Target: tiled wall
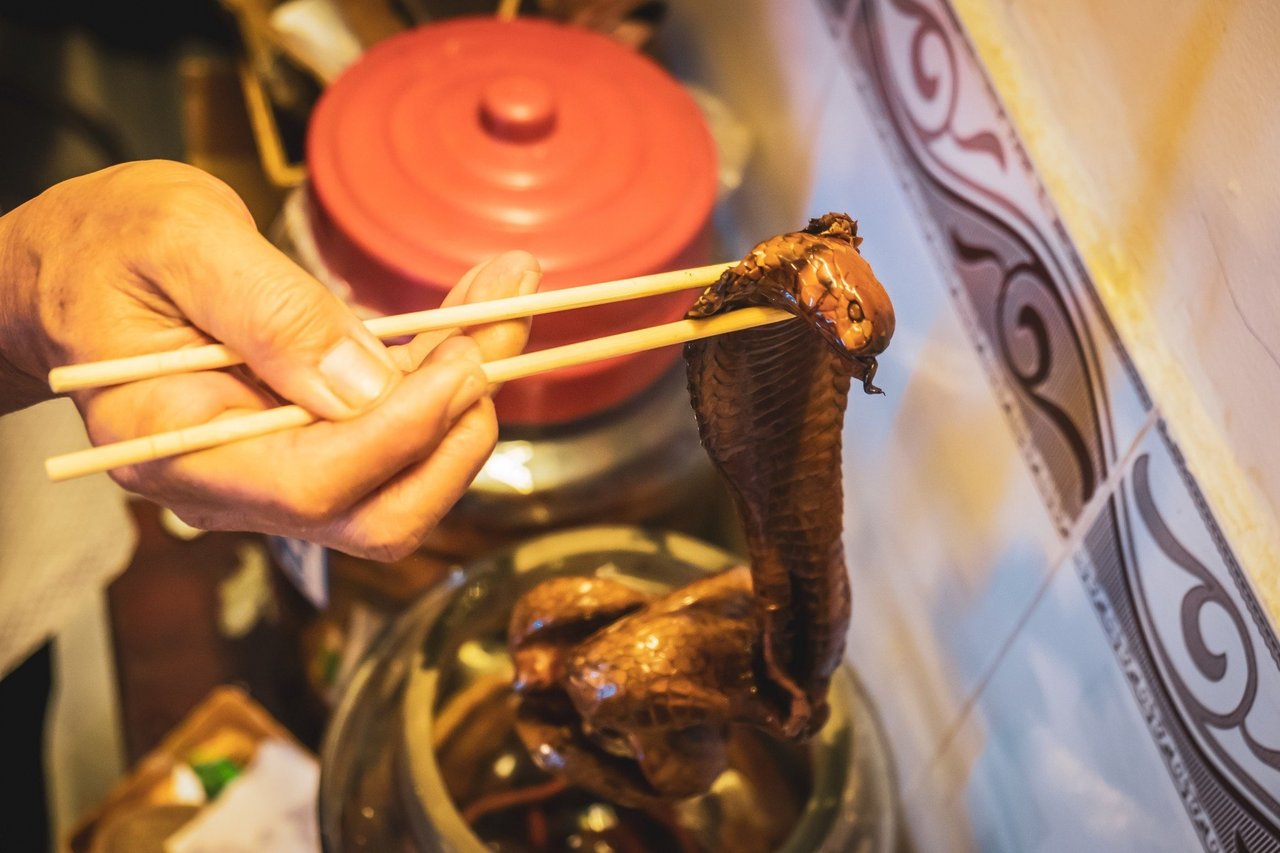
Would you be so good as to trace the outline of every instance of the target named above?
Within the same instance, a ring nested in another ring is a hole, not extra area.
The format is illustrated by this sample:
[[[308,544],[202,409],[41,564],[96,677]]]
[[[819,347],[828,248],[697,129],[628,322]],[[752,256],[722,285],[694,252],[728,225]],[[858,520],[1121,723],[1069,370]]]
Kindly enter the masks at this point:
[[[855,594],[851,654],[877,702],[894,751],[905,826],[920,850],[1280,850],[1280,650],[1274,630],[1121,342],[1054,208],[946,0],[754,0],[733,4],[675,2],[668,46],[674,70],[723,97],[758,132],[755,156],[742,186],[719,213],[729,255],[827,210],[845,210],[861,220],[865,253],[895,299],[899,328],[879,375],[888,397],[852,399],[846,432],[846,536]]]
[[[1252,582],[1262,605],[1280,620],[1280,443],[1273,440],[1280,409],[1280,292],[1274,285],[1280,261],[1280,156],[1280,64],[1271,59],[1280,40],[1280,4],[1200,0],[1075,0],[952,0],[953,8],[1020,135],[1139,371]]]

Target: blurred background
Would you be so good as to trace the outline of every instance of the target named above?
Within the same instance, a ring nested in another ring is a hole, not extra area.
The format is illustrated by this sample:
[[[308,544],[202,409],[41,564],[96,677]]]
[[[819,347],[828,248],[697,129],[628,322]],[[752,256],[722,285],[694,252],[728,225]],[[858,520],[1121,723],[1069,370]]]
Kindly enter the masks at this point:
[[[1280,850],[1280,524],[1280,445],[1270,438],[1279,408],[1280,299],[1274,286],[1280,138],[1280,15],[1268,3],[1001,3],[990,0],[675,0],[634,4],[608,20],[605,34],[652,58],[696,98],[716,145],[719,172],[706,249],[709,260],[738,258],[757,241],[835,209],[859,218],[866,254],[898,307],[898,334],[877,378],[888,397],[852,400],[845,432],[845,536],[855,599],[849,654],[885,722],[905,845],[924,850]],[[674,528],[731,550],[741,548],[734,515],[691,440],[680,379],[666,373],[622,404],[570,423],[508,429],[504,471],[491,471],[437,540],[395,567],[325,555],[329,601],[321,608],[288,579],[288,548],[259,536],[195,532],[153,505],[129,501],[140,539],[130,564],[103,592],[87,594],[58,644],[51,788],[60,835],[72,830],[217,685],[239,684],[305,746],[318,747],[329,712],[371,636],[461,560],[539,532],[601,520]],[[495,2],[334,3],[342,38],[315,40],[268,2],[6,3],[0,9],[0,208],[12,208],[59,180],[128,159],[185,159],[225,179],[245,198],[265,234],[312,263],[288,214],[306,184],[305,133],[315,100],[356,56],[393,32],[462,14],[493,14]],[[558,459],[516,489],[509,473]],[[523,3],[524,15],[570,14],[551,4]],[[511,506],[540,508],[516,521]]]

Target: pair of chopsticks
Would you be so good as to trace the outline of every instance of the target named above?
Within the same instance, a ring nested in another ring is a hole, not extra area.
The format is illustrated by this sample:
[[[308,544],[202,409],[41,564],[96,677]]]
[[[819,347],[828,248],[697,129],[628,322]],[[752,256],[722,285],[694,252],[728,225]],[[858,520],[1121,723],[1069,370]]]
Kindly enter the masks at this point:
[[[716,264],[696,268],[372,319],[364,324],[374,335],[384,340],[436,330],[460,328],[708,286],[732,264]],[[45,471],[52,481],[61,481],[194,451],[312,423],[318,419],[299,405],[289,405],[47,458]],[[749,307],[704,319],[679,321],[486,362],[482,368],[490,383],[497,384],[550,371],[791,319],[791,314],[776,308]],[[49,374],[50,388],[58,393],[189,372],[217,369],[243,363],[243,359],[221,344],[211,344],[186,349],[55,368]]]

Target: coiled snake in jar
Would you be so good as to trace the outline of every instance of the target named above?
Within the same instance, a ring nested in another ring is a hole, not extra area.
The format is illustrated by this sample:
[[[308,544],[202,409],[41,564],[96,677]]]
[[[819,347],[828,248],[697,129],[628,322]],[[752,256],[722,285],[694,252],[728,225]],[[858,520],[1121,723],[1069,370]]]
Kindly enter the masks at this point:
[[[894,329],[894,312],[887,294],[860,253],[856,221],[835,212],[811,221],[807,229],[765,240],[703,293],[688,315],[701,318],[748,305],[780,306],[800,318],[685,344],[690,396],[704,447],[731,490],[746,536],[750,565],[697,581],[656,598],[608,578],[560,578],[539,585],[522,597],[513,612],[508,637],[522,701],[517,729],[541,767],[623,805],[644,805],[703,793],[726,767],[726,745],[730,724],[754,725],[783,738],[802,740],[817,732],[828,716],[827,692],[830,679],[843,657],[851,603],[842,536],[841,442],[844,411],[852,378],[875,394],[876,357],[886,349]]]

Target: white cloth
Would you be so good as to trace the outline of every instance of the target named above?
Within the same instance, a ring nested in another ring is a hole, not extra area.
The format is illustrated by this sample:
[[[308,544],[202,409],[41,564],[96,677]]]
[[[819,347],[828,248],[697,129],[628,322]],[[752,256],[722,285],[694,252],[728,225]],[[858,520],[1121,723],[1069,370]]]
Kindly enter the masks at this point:
[[[54,484],[47,479],[42,465],[48,456],[89,446],[78,412],[68,400],[59,399],[0,417],[0,678],[5,675],[58,630],[84,604],[86,591],[104,586],[126,566],[134,551],[137,535],[126,505],[126,493],[104,474]]]
[[[243,773],[230,782],[220,796],[164,843],[165,853],[317,853],[321,850],[317,806],[320,771],[319,764],[314,758],[293,744],[269,738],[258,745],[254,757]]]

